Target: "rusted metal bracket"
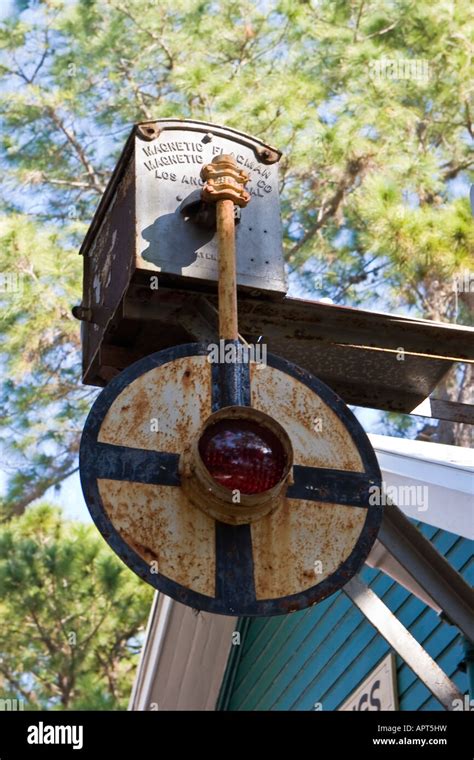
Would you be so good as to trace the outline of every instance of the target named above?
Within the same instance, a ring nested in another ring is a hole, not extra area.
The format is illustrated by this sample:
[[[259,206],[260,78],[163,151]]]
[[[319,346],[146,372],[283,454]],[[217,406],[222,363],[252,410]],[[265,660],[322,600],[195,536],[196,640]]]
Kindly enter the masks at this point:
[[[449,711],[454,710],[455,700],[462,700],[463,696],[457,687],[379,597],[361,580],[359,576],[355,576],[343,587],[343,591],[389,644],[402,658],[440,703]]]
[[[204,296],[198,296],[193,298],[174,315],[181,326],[190,333],[197,342],[215,343],[218,339],[218,315]]]
[[[78,320],[99,325],[101,327],[105,327],[113,315],[113,310],[102,305],[93,308],[85,306],[81,304],[72,307],[71,311],[73,316]]]
[[[206,203],[202,197],[202,189],[197,189],[191,193],[183,200],[178,209],[185,219],[188,219],[203,229],[216,230],[217,225],[216,212],[216,203]],[[239,223],[241,218],[240,207],[236,205],[234,207],[234,217],[235,225]]]
[[[434,398],[430,395],[420,404],[412,410],[410,414],[427,418],[448,420],[450,421],[474,425],[474,406],[458,402]]]

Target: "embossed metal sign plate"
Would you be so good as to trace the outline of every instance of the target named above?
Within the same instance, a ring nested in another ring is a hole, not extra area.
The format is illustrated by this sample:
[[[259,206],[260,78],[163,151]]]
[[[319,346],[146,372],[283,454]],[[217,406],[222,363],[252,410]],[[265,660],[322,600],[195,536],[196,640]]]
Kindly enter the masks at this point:
[[[236,235],[237,270],[239,284],[266,290],[286,291],[282,253],[278,174],[279,153],[253,138],[237,131],[200,122],[163,120],[151,123],[151,140],[147,135],[146,127],[138,128],[135,140],[136,202],[137,224],[137,254],[141,260],[138,265],[159,271],[207,280],[217,280],[217,244],[215,230],[196,224],[194,219],[180,213],[183,206],[197,198],[204,183],[200,176],[201,169],[220,153],[234,154],[238,166],[247,172],[250,178],[246,188],[251,196],[251,202],[241,212]]]

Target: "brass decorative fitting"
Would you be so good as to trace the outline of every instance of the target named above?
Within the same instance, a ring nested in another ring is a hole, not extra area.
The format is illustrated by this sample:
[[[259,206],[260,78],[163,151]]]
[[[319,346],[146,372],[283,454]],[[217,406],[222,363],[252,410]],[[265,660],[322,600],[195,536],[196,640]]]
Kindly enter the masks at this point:
[[[214,157],[211,164],[205,165],[201,171],[201,178],[206,181],[202,191],[202,197],[203,201],[213,203],[223,200],[231,200],[235,204],[241,207],[246,206],[250,199],[250,194],[243,188],[249,179],[249,175],[240,169],[234,157],[226,154],[221,154]]]

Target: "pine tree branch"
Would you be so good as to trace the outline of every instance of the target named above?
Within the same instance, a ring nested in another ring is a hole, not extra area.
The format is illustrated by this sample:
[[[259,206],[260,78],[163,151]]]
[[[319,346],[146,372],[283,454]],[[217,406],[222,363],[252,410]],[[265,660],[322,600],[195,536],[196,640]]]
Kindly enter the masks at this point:
[[[43,496],[46,491],[51,487],[57,485],[71,475],[78,471],[78,466],[69,469],[71,463],[68,461],[62,466],[56,469],[54,474],[46,478],[42,478],[39,482],[30,487],[22,498],[18,498],[7,500],[7,505],[10,501],[11,507],[11,515],[19,516],[24,513],[25,509],[30,503]]]
[[[382,269],[388,265],[388,263],[376,266],[373,270],[367,269],[377,260],[378,256],[375,256],[366,263],[355,273],[347,278],[347,283],[337,291],[333,297],[334,302],[339,302],[347,292],[351,286],[359,283],[367,279],[367,277],[375,271]]]
[[[27,702],[36,702],[36,696],[33,691],[28,692],[22,687],[20,683],[8,670],[4,665],[0,663],[0,672],[3,676],[13,687],[25,700]]]
[[[112,7],[124,15],[144,34],[154,41],[164,52],[167,60],[167,64],[166,68],[170,71],[174,68],[174,58],[169,48],[164,41],[161,35],[159,35],[139,24],[134,16],[127,9],[120,5],[112,3]]]
[[[473,125],[468,101],[466,99],[464,106],[465,115],[466,121],[466,127],[472,139],[473,137],[474,139]]]
[[[103,615],[99,619],[97,623],[89,634],[85,638],[81,640],[81,644],[77,647],[82,651],[85,651],[89,643],[94,637],[107,618],[109,614],[110,610],[110,605],[106,605]]]
[[[37,629],[41,639],[47,648],[50,654],[53,656],[57,654],[58,650],[57,646],[54,644],[50,638],[45,632],[40,624],[38,619],[34,611],[30,607],[28,610],[29,614],[35,625]]]
[[[151,110],[149,110],[145,102],[145,98],[149,97],[154,100],[153,96],[143,92],[133,78],[130,73],[127,61],[121,59],[118,66],[119,70],[121,71],[128,82],[133,93],[134,93],[135,99],[145,119],[150,120],[153,118],[153,114]]]
[[[358,35],[360,24],[361,19],[365,3],[365,0],[362,0],[359,7],[356,22],[353,39],[354,43],[358,41]]]
[[[44,64],[49,52],[49,40],[48,29],[46,29],[44,35],[44,49],[39,61],[33,73],[30,78],[29,83],[33,84],[35,79],[37,75],[40,71]]]
[[[400,20],[397,20],[393,22],[388,26],[381,30],[369,35],[362,38],[362,41],[366,41],[375,37],[384,35],[385,34],[392,30],[398,25],[399,21]]]
[[[63,120],[59,116],[56,111],[52,106],[47,106],[46,111],[50,118],[58,129],[62,132],[74,150],[80,162],[84,167],[91,181],[91,188],[102,195],[105,189],[105,185],[102,184],[97,173],[88,159],[82,147],[76,138],[74,132],[65,125]]]
[[[444,165],[445,167],[449,167],[442,175],[442,181],[448,181],[454,179],[460,172],[471,167],[474,163],[474,158],[471,158],[453,165],[452,161]]]
[[[366,167],[368,162],[373,154],[368,154],[348,161],[343,175],[339,182],[333,195],[321,204],[316,222],[311,226],[297,243],[293,247],[289,252],[289,259],[293,256],[322,228],[329,218],[333,217],[340,207],[346,195],[353,185],[357,177],[363,172]]]

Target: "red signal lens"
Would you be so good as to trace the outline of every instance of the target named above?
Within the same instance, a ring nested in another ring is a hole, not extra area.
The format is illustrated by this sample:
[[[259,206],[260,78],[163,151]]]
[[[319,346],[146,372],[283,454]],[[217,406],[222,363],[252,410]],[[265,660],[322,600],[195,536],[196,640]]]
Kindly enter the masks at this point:
[[[269,490],[282,479],[287,461],[285,450],[279,439],[272,431],[261,425],[252,421],[241,419],[224,419],[214,423],[205,430],[199,441],[199,451],[202,461],[213,478],[221,485],[230,490],[238,490],[244,494],[257,494]]]

